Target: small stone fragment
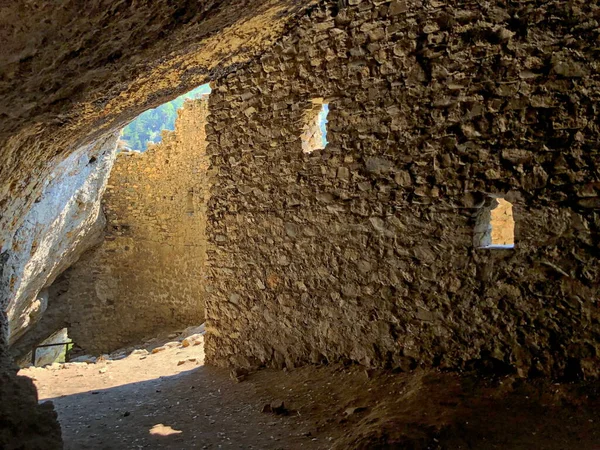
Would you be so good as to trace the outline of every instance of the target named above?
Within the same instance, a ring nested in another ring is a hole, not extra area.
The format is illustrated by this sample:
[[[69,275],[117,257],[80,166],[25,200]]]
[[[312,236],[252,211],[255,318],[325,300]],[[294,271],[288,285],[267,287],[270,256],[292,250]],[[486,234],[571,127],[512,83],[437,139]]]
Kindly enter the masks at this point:
[[[283,400],[279,400],[271,402],[270,406],[271,412],[278,415],[282,415],[287,414],[288,410],[286,408]]]
[[[239,367],[241,368],[233,368],[230,373],[231,378],[235,381],[237,382],[241,382],[245,380],[249,373],[248,369],[243,368]]]
[[[265,404],[262,409],[261,412],[264,413],[272,413],[271,405],[269,404]]]
[[[344,412],[344,415],[348,416],[362,412],[367,410],[367,408],[365,407],[349,407],[351,408],[347,408]]]

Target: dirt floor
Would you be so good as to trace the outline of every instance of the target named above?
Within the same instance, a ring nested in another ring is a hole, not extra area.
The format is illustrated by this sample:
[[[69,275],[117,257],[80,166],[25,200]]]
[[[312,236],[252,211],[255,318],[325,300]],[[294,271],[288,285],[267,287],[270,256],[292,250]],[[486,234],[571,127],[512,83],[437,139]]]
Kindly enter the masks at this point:
[[[66,449],[207,449],[228,448],[251,449],[447,449],[600,450],[600,384],[534,384],[510,376],[493,379],[475,375],[424,371],[394,373],[386,371],[368,371],[356,366],[309,367],[288,371],[261,370],[247,376],[203,365],[203,337],[195,335],[182,345],[179,340],[158,348],[162,351],[145,354],[145,350],[128,351],[110,356],[118,359],[23,369],[20,374],[33,378],[39,390],[40,401],[52,400],[59,414]],[[146,345],[151,350],[156,343]]]

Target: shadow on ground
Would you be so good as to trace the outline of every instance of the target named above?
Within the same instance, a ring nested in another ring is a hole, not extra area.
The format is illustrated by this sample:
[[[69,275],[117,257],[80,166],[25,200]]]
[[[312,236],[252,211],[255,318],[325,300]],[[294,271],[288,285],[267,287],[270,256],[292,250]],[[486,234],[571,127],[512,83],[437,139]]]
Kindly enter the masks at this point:
[[[308,438],[294,436],[294,429],[261,412],[261,402],[256,399],[253,385],[249,383],[239,384],[233,383],[227,371],[203,366],[176,375],[104,389],[53,398],[63,430],[65,449],[135,449],[140,448],[159,449],[220,448],[310,448],[300,444]],[[277,444],[285,439],[286,444]]]
[[[418,371],[407,374],[365,370],[355,366],[307,367],[286,372],[265,370],[252,374],[242,383],[234,383],[226,370],[200,366],[176,375],[94,391],[53,398],[62,425],[66,449],[180,449],[203,448],[286,449],[306,448],[369,449],[451,449],[488,450],[493,449],[600,450],[600,420],[597,416],[600,399],[600,384],[538,384],[511,377],[488,379],[475,375]],[[282,405],[276,412],[262,412],[266,404]],[[162,431],[151,435],[151,429]]]

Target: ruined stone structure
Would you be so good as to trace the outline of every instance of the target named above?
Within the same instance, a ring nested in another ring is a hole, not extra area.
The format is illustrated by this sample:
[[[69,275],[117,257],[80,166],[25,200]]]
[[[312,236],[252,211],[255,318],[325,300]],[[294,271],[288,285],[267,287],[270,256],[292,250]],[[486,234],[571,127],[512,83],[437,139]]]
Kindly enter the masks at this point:
[[[4,377],[0,417],[4,424],[22,424],[19,429],[10,426],[0,436],[0,448],[35,445],[36,435],[27,422],[39,419],[30,390],[9,389],[27,383],[14,377],[15,370],[8,353],[9,329],[18,330],[22,337],[40,320],[47,293],[35,293],[49,278],[34,276],[32,287],[22,284],[22,292],[27,291],[26,302],[17,306],[10,274],[14,272],[19,281],[23,276],[8,259],[27,262],[30,245],[14,247],[15,234],[24,225],[38,230],[33,233],[44,240],[60,242],[68,247],[75,241],[90,245],[100,227],[90,225],[70,234],[67,229],[47,228],[41,233],[35,222],[25,224],[33,209],[52,209],[54,201],[44,190],[66,171],[78,176],[72,157],[87,153],[91,161],[94,152],[140,112],[169,100],[190,89],[229,72],[262,52],[276,41],[315,0],[221,0],[158,2],[138,4],[99,0],[87,3],[84,15],[79,2],[4,3],[0,7],[0,192],[0,375]],[[50,252],[36,263],[43,273],[44,262],[53,267],[68,263],[73,251]],[[77,183],[66,183],[60,193],[66,197],[77,197]],[[46,449],[54,447],[50,432],[45,432]],[[99,185],[95,195],[99,197],[103,188]],[[15,311],[10,321],[7,310]]]
[[[595,6],[553,2],[535,6],[447,6],[400,1],[382,2],[352,1],[349,8],[324,7],[304,18],[298,27],[255,63],[222,79],[210,98],[209,152],[216,176],[209,206],[209,295],[207,299],[207,351],[212,364],[294,366],[301,364],[350,360],[369,366],[410,368],[420,365],[454,369],[477,366],[516,371],[523,376],[596,377],[600,376],[599,273],[598,92],[597,22],[587,21],[599,12]],[[479,249],[473,244],[474,224],[493,194],[513,203],[516,246],[513,250]],[[315,97],[329,102],[328,147],[304,155],[301,138]]]
[[[599,60],[600,10],[594,2],[454,3],[383,0],[312,1],[274,0],[161,2],[135,7],[108,1],[95,2],[84,19],[74,1],[56,9],[50,1],[0,7],[0,86],[0,394],[0,418],[9,431],[0,433],[0,447],[7,448],[44,434],[53,447],[60,439],[50,409],[36,407],[34,391],[15,376],[7,345],[39,337],[28,333],[45,319],[58,327],[69,316],[71,337],[99,352],[185,320],[196,323],[204,316],[201,304],[206,286],[207,358],[217,365],[290,367],[307,363],[353,361],[369,366],[409,369],[420,365],[452,369],[483,366],[530,376],[570,379],[600,377],[600,294]],[[206,232],[203,219],[208,184],[202,142],[206,105],[200,102],[188,106],[180,118],[186,139],[167,133],[164,143],[143,155],[120,155],[105,201],[109,222],[104,242],[61,275],[102,233],[103,219],[98,206],[114,156],[115,133],[136,114],[209,80],[217,80],[210,98],[206,137],[212,172]],[[515,249],[481,248],[475,234],[496,197],[512,203]],[[327,147],[320,150],[313,116],[323,102],[329,104]],[[205,236],[209,240],[205,266],[203,252]]]
[[[203,295],[203,267],[206,253],[205,238],[207,182],[207,167],[205,129],[207,110],[207,99],[188,101],[178,112],[175,131],[163,131],[163,141],[150,147],[145,153],[133,152],[120,153],[111,173],[103,204],[107,220],[106,236],[102,245],[86,254],[65,275],[68,280],[68,288],[56,301],[68,305],[70,325],[69,332],[74,341],[88,352],[106,352],[154,335],[160,331],[201,324],[204,320]]]

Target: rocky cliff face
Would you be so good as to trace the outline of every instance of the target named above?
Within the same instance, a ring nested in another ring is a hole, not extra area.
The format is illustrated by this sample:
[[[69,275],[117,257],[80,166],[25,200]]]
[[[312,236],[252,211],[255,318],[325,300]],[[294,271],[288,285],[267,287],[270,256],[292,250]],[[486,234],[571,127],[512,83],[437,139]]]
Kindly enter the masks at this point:
[[[57,276],[78,259],[81,254],[92,246],[99,243],[104,227],[104,218],[101,212],[100,203],[115,156],[117,134],[100,139],[95,143],[81,148],[56,166],[38,198],[25,216],[22,224],[6,247],[7,254],[2,285],[6,289],[0,295],[11,300],[8,305],[7,312],[9,322],[9,343],[15,342],[25,331],[39,320],[48,306],[47,288],[53,283]]]

